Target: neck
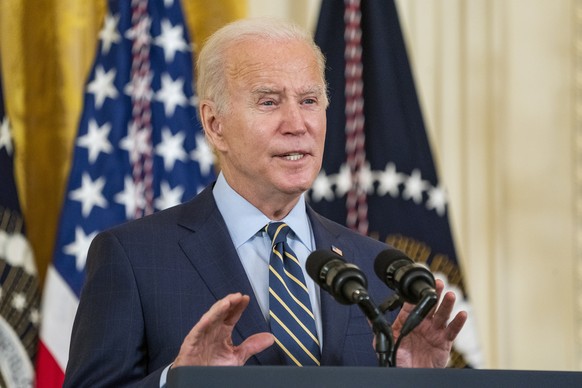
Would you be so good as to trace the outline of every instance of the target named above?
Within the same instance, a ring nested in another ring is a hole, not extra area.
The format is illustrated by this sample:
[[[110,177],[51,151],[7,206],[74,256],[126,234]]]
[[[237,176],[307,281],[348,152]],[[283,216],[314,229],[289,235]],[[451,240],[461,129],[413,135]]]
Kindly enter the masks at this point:
[[[246,193],[238,191],[237,189],[233,187],[234,190],[259,210],[267,217],[271,220],[277,221],[282,219],[288,215],[298,202],[301,194],[297,195],[287,195],[278,193],[262,197],[256,193]]]
[[[271,220],[276,221],[280,220],[286,217],[297,204],[302,194],[301,192],[289,194],[278,191],[268,192],[261,192],[257,190],[247,188],[246,186],[237,185],[237,181],[229,178],[225,174],[225,178],[229,186],[242,197],[254,206],[268,218]]]

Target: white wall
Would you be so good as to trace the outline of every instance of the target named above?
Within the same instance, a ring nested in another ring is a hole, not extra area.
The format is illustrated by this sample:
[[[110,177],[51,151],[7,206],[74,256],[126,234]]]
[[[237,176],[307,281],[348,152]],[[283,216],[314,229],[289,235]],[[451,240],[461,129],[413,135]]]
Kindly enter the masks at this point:
[[[400,13],[425,117],[440,174],[448,188],[453,227],[474,309],[488,368],[582,370],[582,0],[396,0]],[[288,18],[310,29],[314,29],[319,10],[319,0],[249,0],[250,16],[267,15]]]

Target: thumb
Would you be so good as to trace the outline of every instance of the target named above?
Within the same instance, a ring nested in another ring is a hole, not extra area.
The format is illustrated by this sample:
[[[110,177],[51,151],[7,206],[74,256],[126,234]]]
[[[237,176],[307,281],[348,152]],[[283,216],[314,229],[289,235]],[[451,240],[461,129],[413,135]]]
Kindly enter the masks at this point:
[[[275,340],[273,334],[266,332],[255,334],[249,337],[244,341],[237,347],[237,352],[239,352],[239,360],[244,364],[248,359],[254,355],[263,351],[269,347],[272,346]]]

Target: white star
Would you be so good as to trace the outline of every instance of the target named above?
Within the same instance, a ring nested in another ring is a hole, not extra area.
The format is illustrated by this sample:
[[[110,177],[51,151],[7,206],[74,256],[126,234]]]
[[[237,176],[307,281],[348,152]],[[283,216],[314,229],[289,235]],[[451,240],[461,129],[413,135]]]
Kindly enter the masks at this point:
[[[11,155],[13,150],[12,138],[11,134],[10,125],[8,117],[4,117],[0,126],[0,149],[5,148],[8,155]]]
[[[26,298],[24,294],[20,292],[18,292],[13,294],[13,296],[11,304],[12,307],[19,312],[22,312],[26,306]]]
[[[347,164],[341,164],[339,173],[336,176],[336,196],[339,198],[344,197],[352,187],[352,182],[350,170]]]
[[[112,44],[117,43],[121,40],[121,37],[117,31],[117,28],[119,20],[119,16],[115,16],[115,17],[110,14],[107,14],[105,19],[103,28],[99,33],[99,37],[102,41],[102,53],[107,54],[110,49]]]
[[[84,172],[82,178],[82,184],[78,189],[71,191],[69,195],[70,199],[81,202],[82,206],[82,215],[86,218],[91,212],[93,207],[96,205],[104,209],[108,204],[107,200],[103,197],[102,192],[104,186],[106,182],[104,177],[99,177],[97,180],[93,181],[88,173]]]
[[[143,194],[144,190],[142,182],[139,182],[136,186],[131,176],[126,176],[124,180],[124,190],[116,194],[114,198],[115,202],[125,206],[126,219],[135,219],[137,210],[144,209],[146,202]]]
[[[124,87],[124,93],[132,98],[133,101],[151,101],[153,94],[151,86],[151,82],[153,78],[153,72],[149,69],[146,74],[137,74],[132,76],[129,83]]]
[[[183,26],[179,25],[173,26],[169,20],[165,19],[161,21],[161,34],[154,39],[154,44],[155,44],[163,48],[166,63],[171,63],[174,59],[176,51],[186,52],[189,51],[189,47],[183,37]]]
[[[377,177],[379,184],[377,191],[378,196],[384,196],[388,193],[394,198],[398,197],[399,193],[399,184],[403,182],[404,178],[402,174],[397,173],[396,168],[394,163],[390,162],[386,166],[385,170],[377,173]]]
[[[173,168],[176,161],[177,160],[184,162],[187,158],[187,153],[185,152],[183,144],[185,139],[185,135],[182,131],[172,136],[171,130],[167,128],[162,128],[162,141],[155,147],[156,154],[160,155],[164,160],[164,166],[166,171],[171,171]]]
[[[178,185],[173,190],[166,181],[162,181],[160,187],[161,192],[159,197],[155,201],[155,206],[158,210],[162,210],[177,205],[181,203],[184,192],[183,186]]]
[[[184,80],[181,77],[174,81],[168,73],[163,73],[161,80],[162,85],[160,90],[156,93],[155,97],[157,101],[161,101],[164,105],[165,109],[165,113],[167,117],[171,117],[174,113],[176,106],[187,106],[188,101],[183,91]]]
[[[411,174],[405,182],[405,187],[402,195],[404,199],[412,199],[417,204],[422,203],[422,193],[430,186],[427,181],[422,180],[420,171],[418,169],[414,169]]]
[[[90,244],[93,239],[97,234],[97,232],[94,232],[89,235],[86,235],[81,227],[77,226],[75,229],[75,241],[63,247],[64,253],[68,255],[75,256],[76,266],[77,271],[81,272],[84,269],[89,248]]]
[[[164,5],[166,8],[170,8],[173,5],[174,1],[175,0],[164,0]]]
[[[200,170],[202,175],[208,175],[211,171],[212,167],[214,163],[214,154],[211,148],[206,141],[204,134],[200,133],[196,133],[196,147],[192,151],[190,155],[192,160],[196,161],[199,165]]]
[[[107,123],[99,127],[95,119],[91,119],[88,124],[88,133],[78,138],[77,145],[88,149],[89,157],[89,161],[92,165],[96,160],[100,152],[107,153],[111,153],[113,149],[112,145],[108,140],[108,136],[111,130],[111,125]]]
[[[369,194],[373,194],[374,190],[374,178],[370,166],[370,164],[366,162],[359,172],[358,177],[358,181],[360,188]]]
[[[113,83],[116,75],[116,71],[114,67],[106,73],[101,65],[96,68],[95,77],[88,85],[87,88],[88,93],[95,94],[95,104],[97,109],[101,108],[106,97],[113,99],[118,96],[118,92]]]
[[[428,199],[426,205],[427,209],[430,210],[435,209],[439,216],[443,216],[445,213],[446,205],[447,201],[447,197],[445,189],[439,186],[440,187],[431,187],[428,191]]]
[[[131,121],[128,126],[128,132],[127,136],[120,140],[119,147],[125,150],[129,153],[130,162],[133,164],[140,160],[141,156],[148,153],[150,150],[150,138],[149,133],[145,130],[139,130],[136,125],[134,121]]]
[[[311,198],[314,202],[318,202],[324,199],[328,201],[333,201],[335,197],[333,192],[331,188],[332,185],[329,179],[324,170],[321,170],[319,174],[313,183],[311,189]]]
[[[150,28],[151,26],[151,18],[146,16],[141,18],[137,24],[126,32],[125,37],[133,41],[134,47],[137,51],[141,50],[145,46],[149,46],[151,42]]]
[[[38,309],[35,308],[30,311],[29,319],[32,324],[37,327],[40,321],[40,313]]]
[[[20,233],[13,233],[9,234],[5,232],[2,226],[0,224],[0,257],[14,267],[22,267],[26,273],[34,277],[37,273],[34,256],[30,242]]]

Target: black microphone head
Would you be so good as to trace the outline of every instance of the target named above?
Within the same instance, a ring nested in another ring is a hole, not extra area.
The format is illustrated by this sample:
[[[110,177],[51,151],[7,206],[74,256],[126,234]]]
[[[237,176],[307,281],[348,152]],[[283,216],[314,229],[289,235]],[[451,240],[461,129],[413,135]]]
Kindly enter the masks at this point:
[[[423,265],[416,263],[402,252],[396,249],[389,249],[379,253],[373,266],[378,277],[405,299],[405,301],[416,304],[421,300],[426,292],[434,292],[435,284],[435,279],[431,272]]]
[[[306,262],[306,269],[309,276],[323,289],[328,292],[339,302],[343,304],[352,304],[358,302],[354,298],[354,291],[359,290],[358,295],[367,295],[367,280],[364,273],[356,266],[348,263],[340,256],[330,251],[320,250],[316,250],[309,255]]]
[[[331,261],[334,260],[340,260],[344,262],[346,261],[340,256],[331,251],[323,250],[314,250],[308,257],[306,261],[306,270],[310,277],[319,285],[325,287],[325,279],[321,279],[321,275],[323,267]]]
[[[387,284],[392,288],[395,289],[396,285],[394,284],[392,279],[387,279],[388,268],[392,265],[398,261],[403,261],[402,265],[408,264],[412,264],[413,262],[408,256],[401,251],[397,249],[393,248],[389,248],[379,253],[376,258],[374,264],[374,269],[376,274],[382,281],[391,282]]]

